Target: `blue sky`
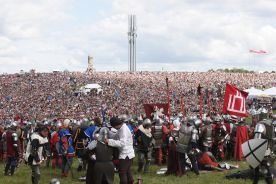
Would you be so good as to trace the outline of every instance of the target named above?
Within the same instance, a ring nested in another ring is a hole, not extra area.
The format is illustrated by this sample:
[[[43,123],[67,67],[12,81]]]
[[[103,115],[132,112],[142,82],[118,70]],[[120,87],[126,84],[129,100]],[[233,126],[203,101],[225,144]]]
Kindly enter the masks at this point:
[[[236,67],[260,70],[276,70],[276,25],[275,21],[276,15],[276,1],[272,0],[263,1],[259,0],[204,0],[109,0],[0,0],[0,73],[15,73],[22,69],[26,71],[33,69],[40,71],[64,70],[77,71],[84,71],[87,66],[87,56],[90,55],[94,57],[96,71],[108,71],[113,70],[126,71],[128,66],[127,60],[128,52],[127,38],[128,14],[133,13],[137,15],[138,34],[137,41],[137,69],[154,71],[158,70],[179,71],[205,71],[212,68],[231,68]],[[267,54],[260,55],[249,53],[249,49],[259,49],[267,51]]]

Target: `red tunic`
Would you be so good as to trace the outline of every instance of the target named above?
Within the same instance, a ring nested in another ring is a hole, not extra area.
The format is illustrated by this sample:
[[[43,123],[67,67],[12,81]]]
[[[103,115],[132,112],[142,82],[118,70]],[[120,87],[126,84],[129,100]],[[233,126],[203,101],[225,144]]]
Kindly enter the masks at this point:
[[[234,154],[234,159],[239,161],[242,160],[243,156],[242,151],[242,147],[241,145],[245,142],[249,140],[248,130],[246,126],[242,125],[244,126],[239,126],[237,127],[236,136],[236,142]]]
[[[6,149],[6,156],[9,157],[17,157],[21,154],[19,152],[20,144],[19,139],[16,141],[13,140],[12,133],[14,132],[8,131],[5,133]],[[14,144],[17,144],[17,147],[14,146]]]
[[[215,160],[211,160],[213,159],[207,154],[209,153],[206,152],[202,153],[202,154],[198,160],[198,162],[199,164],[204,166],[206,165],[210,165],[216,167],[220,166],[218,165],[219,164],[213,161]]]

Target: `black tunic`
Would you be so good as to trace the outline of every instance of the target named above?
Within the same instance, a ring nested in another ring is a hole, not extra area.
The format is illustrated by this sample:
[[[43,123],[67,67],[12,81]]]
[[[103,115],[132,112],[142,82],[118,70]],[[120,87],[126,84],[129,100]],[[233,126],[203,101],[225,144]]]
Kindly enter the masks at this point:
[[[103,143],[99,142],[98,142],[96,147],[95,149],[96,161],[93,169],[93,173],[91,173],[93,176],[93,184],[102,184],[102,183],[105,179],[105,183],[112,184],[113,184],[114,180],[114,168],[113,161],[112,163],[113,157],[114,149],[111,147]]]

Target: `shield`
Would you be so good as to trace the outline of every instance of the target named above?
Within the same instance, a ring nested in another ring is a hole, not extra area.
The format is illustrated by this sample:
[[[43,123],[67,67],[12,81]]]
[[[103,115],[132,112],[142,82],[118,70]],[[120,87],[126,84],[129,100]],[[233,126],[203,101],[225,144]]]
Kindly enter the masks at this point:
[[[252,139],[242,144],[242,150],[244,158],[245,158],[249,165],[255,168],[258,166],[259,166],[265,155],[266,149],[267,151],[268,141],[265,139]]]

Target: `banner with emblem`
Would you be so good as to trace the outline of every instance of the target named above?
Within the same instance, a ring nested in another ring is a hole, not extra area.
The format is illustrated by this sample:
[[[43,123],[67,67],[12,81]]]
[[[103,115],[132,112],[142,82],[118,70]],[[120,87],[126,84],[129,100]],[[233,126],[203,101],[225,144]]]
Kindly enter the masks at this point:
[[[232,85],[228,84],[226,84],[224,100],[223,113],[233,115],[240,117],[247,117],[248,115],[247,111],[246,110],[246,99],[248,95],[248,93],[243,91]]]
[[[168,116],[169,110],[169,104],[167,103],[158,103],[154,104],[143,104],[146,115],[147,118],[154,119],[155,112],[156,113],[157,113],[159,117],[162,114],[166,115],[167,116]]]

